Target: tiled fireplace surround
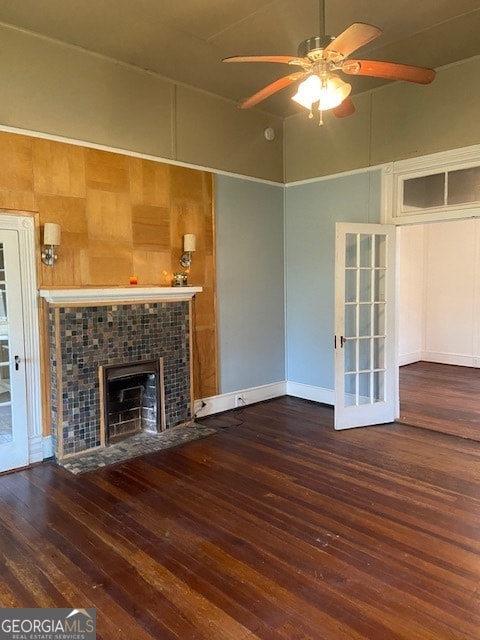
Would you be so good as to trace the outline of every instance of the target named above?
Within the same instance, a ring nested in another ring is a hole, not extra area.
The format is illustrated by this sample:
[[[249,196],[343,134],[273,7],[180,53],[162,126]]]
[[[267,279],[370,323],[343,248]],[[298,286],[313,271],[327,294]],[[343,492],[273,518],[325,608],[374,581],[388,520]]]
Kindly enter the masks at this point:
[[[99,367],[103,365],[124,364],[163,357],[165,428],[169,428],[190,422],[192,418],[192,379],[190,349],[191,341],[191,298],[202,289],[197,287],[181,288],[160,287],[136,289],[114,289],[44,290],[39,293],[47,301],[50,357],[50,399],[53,451],[59,460],[103,445],[105,440],[101,430],[100,380]]]

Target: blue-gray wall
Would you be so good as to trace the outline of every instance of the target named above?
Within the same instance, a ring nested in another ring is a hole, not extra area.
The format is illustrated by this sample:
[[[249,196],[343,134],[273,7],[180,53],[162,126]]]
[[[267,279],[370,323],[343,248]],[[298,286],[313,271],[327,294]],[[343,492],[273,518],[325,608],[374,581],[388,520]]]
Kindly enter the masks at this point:
[[[285,204],[286,220],[286,334],[287,364],[286,377],[287,381],[334,390],[334,275],[335,253],[335,222],[365,222],[375,223],[380,221],[381,173],[378,169],[355,174],[287,187]]]
[[[284,234],[284,186],[219,175],[216,179],[216,202],[215,206],[217,259],[217,304],[219,355],[219,392],[224,393],[285,381]]]

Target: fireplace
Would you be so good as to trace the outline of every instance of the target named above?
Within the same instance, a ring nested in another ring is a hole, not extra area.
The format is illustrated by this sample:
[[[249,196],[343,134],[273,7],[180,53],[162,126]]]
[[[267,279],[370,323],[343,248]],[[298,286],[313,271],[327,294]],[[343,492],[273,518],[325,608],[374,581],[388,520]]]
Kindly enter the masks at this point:
[[[165,429],[164,393],[163,376],[163,358],[116,365],[104,365],[99,367],[101,415],[101,427],[106,445],[114,444],[139,433],[144,432],[157,433]]]
[[[61,289],[43,290],[39,293],[46,301],[44,308],[45,326],[49,327],[49,352],[50,372],[47,391],[51,419],[52,445],[55,457],[62,459],[106,445],[140,430],[159,431],[188,424],[193,420],[193,394],[191,350],[192,331],[191,322],[193,296],[200,291],[201,287],[132,287],[127,289],[120,288]],[[104,427],[106,402],[103,398],[103,387],[111,384],[120,401],[141,402],[141,417],[132,410],[129,417],[126,409],[119,409],[115,427],[107,434]],[[143,397],[158,367],[158,380],[155,384],[156,416],[153,420],[153,409]],[[122,392],[123,376],[120,367],[135,367],[146,363],[148,369],[132,372],[133,378]],[[113,379],[105,381],[98,371],[107,372]]]

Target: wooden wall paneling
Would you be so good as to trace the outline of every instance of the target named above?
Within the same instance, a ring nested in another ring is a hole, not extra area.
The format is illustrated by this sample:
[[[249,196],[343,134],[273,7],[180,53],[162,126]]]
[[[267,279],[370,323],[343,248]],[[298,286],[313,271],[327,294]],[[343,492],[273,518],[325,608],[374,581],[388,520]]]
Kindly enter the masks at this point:
[[[2,133],[1,142],[0,165],[0,188],[17,191],[24,191],[33,192],[33,174],[32,151],[32,139],[26,136],[6,133]]]
[[[213,202],[214,182],[213,178],[213,174],[209,172],[203,172],[202,176],[203,180],[202,181],[202,185],[204,193],[204,201],[211,205]]]
[[[206,277],[204,286],[204,290],[195,297],[195,352],[195,359],[197,367],[195,371],[195,398],[207,397],[218,394],[218,377],[217,373],[218,365],[217,359],[216,320],[216,302],[214,285],[211,278]],[[212,262],[211,258],[206,262]]]
[[[75,265],[76,272],[79,276],[80,280],[79,280],[78,284],[83,285],[90,285],[92,281],[91,274],[90,256],[90,252],[88,248],[86,249],[82,249],[78,251],[76,256]]]
[[[179,200],[172,200],[171,205],[171,240],[173,271],[180,271],[183,269],[179,262],[181,256],[183,252],[183,238],[184,234],[189,233],[195,234],[196,238],[196,250],[193,254],[189,275],[189,283],[205,285],[205,261],[206,257],[205,250],[205,219],[204,206],[203,202]]]
[[[206,283],[203,287],[203,291],[195,297],[197,301],[195,314],[196,324],[199,328],[211,327],[215,325],[214,308],[214,290],[211,283]]]
[[[132,244],[132,228],[131,207],[128,194],[122,194],[105,191],[89,189],[87,192],[87,199],[86,206],[89,241],[97,242],[100,241],[107,243],[118,242],[128,243]]]
[[[95,149],[86,149],[86,183],[87,189],[91,189],[121,193],[129,193],[130,187],[129,157],[123,155]]]
[[[172,251],[172,260],[176,258],[177,264],[183,252],[183,235],[187,233],[194,233],[198,235],[199,220],[201,219],[201,211],[202,207],[201,203],[194,201],[177,200],[172,198],[170,205],[171,224],[170,227],[170,243]],[[201,250],[199,245],[200,238],[197,238],[197,253]],[[174,270],[182,270],[179,264],[178,269],[174,268]]]
[[[76,273],[73,267],[75,260],[74,252],[69,249],[60,247],[56,252],[58,259],[53,267],[40,262],[39,272],[40,288],[60,287],[62,286],[66,287],[79,284],[79,274]]]
[[[170,286],[172,281],[172,265],[170,249],[164,252],[158,251],[147,251],[134,249],[133,256],[133,270],[132,275],[137,276],[139,286],[148,285]]]
[[[86,192],[85,167],[85,148],[78,146],[42,139],[33,139],[33,153],[34,191],[39,194],[61,195],[70,197],[85,198]]]
[[[171,191],[171,199],[178,201],[188,201],[203,202],[204,198],[203,183],[203,177],[206,172],[201,171],[175,165],[171,165],[170,168],[171,183],[170,187]]]
[[[37,210],[36,207],[34,192],[30,191],[18,191],[0,188],[0,209],[16,211],[26,211],[33,212]]]
[[[149,161],[137,158],[129,158],[130,170],[131,199],[133,204],[138,204],[155,206],[168,208],[170,203],[170,166],[166,164]]]
[[[189,274],[189,283],[202,285],[204,291],[196,296],[194,342],[193,346],[194,374],[194,395],[196,399],[218,394],[215,299],[214,271],[212,267],[214,263],[214,232],[212,199],[213,195],[213,178],[210,173],[194,171],[179,167],[172,167],[171,203],[170,208],[172,217],[171,228],[171,236],[173,271],[182,269],[178,262],[182,252],[183,233],[194,233],[198,239]]]
[[[204,236],[203,234],[204,250],[208,255],[213,256],[215,252],[215,233],[214,216],[212,203],[205,206],[204,223]]]
[[[128,194],[110,192],[91,189],[87,189],[87,206],[86,204],[89,244],[89,284],[96,285],[127,285],[133,272],[132,222],[131,217],[131,208]]]
[[[61,225],[61,246],[66,245],[67,247],[76,249],[88,247],[88,229],[86,207],[86,198],[58,196],[37,195],[36,200],[40,218],[40,224],[43,225],[47,222],[55,222]]]
[[[168,251],[170,248],[170,215],[168,207],[160,207],[148,205],[134,205],[131,212],[132,216],[132,229],[133,243],[136,249],[140,249],[162,251]]]
[[[218,394],[217,355],[216,334],[215,327],[206,327],[202,328],[196,327],[195,329],[193,346],[194,376],[194,398],[207,398]]]
[[[129,278],[133,275],[133,260],[131,243],[125,242],[105,242],[99,238],[94,240],[90,240],[89,249],[89,284],[100,286],[106,285],[115,286],[128,286],[129,282]]]
[[[55,285],[60,286],[79,285],[86,279],[81,271],[79,259],[79,250],[88,248],[88,231],[86,209],[86,198],[60,196],[38,195],[36,199],[39,212],[40,226],[40,243],[43,239],[43,225],[47,222],[54,222],[61,225],[61,243],[57,250],[58,260],[53,268],[42,263],[40,269],[40,282],[43,287]]]
[[[193,340],[195,348],[193,355],[195,398],[217,395],[217,366],[215,300],[215,277],[213,201],[213,175],[207,172],[60,142],[0,131],[0,208],[5,210],[39,212],[38,245],[40,249],[45,221],[59,223],[62,229],[62,242],[57,251],[59,259],[53,268],[43,265],[38,254],[39,287],[110,286],[128,285],[130,275],[136,275],[142,285],[170,285],[173,272],[181,270],[180,260],[184,233],[195,233],[197,241],[189,282],[204,287],[204,292],[198,296]],[[48,356],[43,356],[42,367],[48,367]],[[49,430],[50,421],[45,417],[45,435]],[[48,326],[43,318],[42,340]]]

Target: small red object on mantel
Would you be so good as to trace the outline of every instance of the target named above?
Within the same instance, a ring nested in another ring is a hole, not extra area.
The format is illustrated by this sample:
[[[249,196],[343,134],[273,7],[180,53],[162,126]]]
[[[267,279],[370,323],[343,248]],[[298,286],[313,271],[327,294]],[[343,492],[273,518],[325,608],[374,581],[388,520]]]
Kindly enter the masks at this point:
[[[136,285],[138,284],[138,280],[137,277],[133,276],[132,275],[129,279],[130,286],[131,285]]]

